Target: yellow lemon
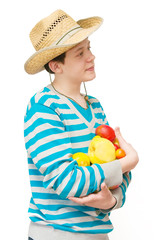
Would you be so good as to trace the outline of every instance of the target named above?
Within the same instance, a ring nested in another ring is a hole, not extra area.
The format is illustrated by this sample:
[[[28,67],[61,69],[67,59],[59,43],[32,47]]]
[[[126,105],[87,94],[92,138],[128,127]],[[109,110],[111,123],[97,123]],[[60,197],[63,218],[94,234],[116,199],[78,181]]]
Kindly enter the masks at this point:
[[[88,153],[88,155],[92,164],[96,163],[100,164],[109,162],[115,160],[116,158],[115,152],[115,148],[112,142],[106,139],[99,136],[95,136],[92,140],[89,146]]]
[[[72,158],[76,160],[78,164],[78,166],[84,166],[82,167],[89,166],[90,166],[90,160],[87,154],[80,152],[78,152],[74,154],[73,153]]]

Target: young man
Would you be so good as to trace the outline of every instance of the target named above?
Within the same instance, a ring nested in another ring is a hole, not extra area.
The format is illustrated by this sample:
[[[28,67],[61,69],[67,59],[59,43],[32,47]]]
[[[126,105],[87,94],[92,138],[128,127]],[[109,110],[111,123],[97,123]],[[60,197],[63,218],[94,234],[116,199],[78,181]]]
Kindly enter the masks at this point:
[[[49,16],[42,20],[31,30],[30,37],[36,51],[28,60],[25,65],[25,70],[30,74],[34,74],[46,68],[49,72],[55,74],[54,81],[49,85],[34,95],[29,102],[25,118],[25,139],[28,156],[29,171],[32,196],[30,201],[29,214],[31,222],[29,229],[29,238],[34,240],[61,239],[95,239],[108,239],[108,233],[112,231],[113,227],[109,219],[110,211],[120,207],[125,203],[125,193],[131,179],[131,173],[127,173],[135,167],[138,161],[138,157],[136,152],[122,137],[118,127],[116,130],[116,135],[119,140],[121,147],[126,151],[126,157],[106,164],[94,164],[88,167],[79,167],[76,160],[72,159],[71,154],[78,152],[82,152],[87,153],[89,144],[92,139],[95,135],[95,129],[101,124],[108,124],[107,120],[100,102],[94,97],[80,94],[80,85],[95,78],[94,56],[90,49],[89,35],[95,31],[102,24],[102,19],[98,17],[93,17],[76,22],[67,14],[61,10],[57,10]],[[121,185],[116,190],[109,191],[108,186]]]

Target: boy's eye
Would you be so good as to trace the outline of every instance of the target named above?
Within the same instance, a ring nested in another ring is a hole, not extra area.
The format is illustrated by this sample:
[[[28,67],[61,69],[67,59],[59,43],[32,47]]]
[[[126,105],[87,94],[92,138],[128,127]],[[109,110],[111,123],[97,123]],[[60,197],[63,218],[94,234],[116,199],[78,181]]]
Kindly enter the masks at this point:
[[[79,56],[83,56],[83,52],[81,52],[80,51]]]

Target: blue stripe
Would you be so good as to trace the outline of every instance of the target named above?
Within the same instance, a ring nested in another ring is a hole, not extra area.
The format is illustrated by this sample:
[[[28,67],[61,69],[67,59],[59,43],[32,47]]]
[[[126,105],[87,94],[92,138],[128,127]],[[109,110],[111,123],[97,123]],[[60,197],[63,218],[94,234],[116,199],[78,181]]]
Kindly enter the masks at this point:
[[[101,113],[95,113],[95,118],[99,119],[103,119],[103,114]]]
[[[30,181],[31,187],[43,187],[43,182],[42,181],[38,181],[32,180]]]
[[[63,205],[60,204],[52,205],[36,204],[37,207],[42,210],[43,208],[43,210],[56,211],[60,209],[67,209],[71,210],[72,207],[72,210],[77,209],[75,210],[84,211],[91,211],[89,212],[95,211],[95,208],[84,206],[67,205],[63,204]],[[33,204],[35,203],[33,202],[32,202]]]
[[[123,189],[122,185],[118,186],[121,188],[123,197],[122,200],[122,206],[121,207],[124,205],[125,201],[126,198],[124,189]]]
[[[127,178],[124,174],[123,177],[123,179],[126,181],[127,185],[128,188],[129,184],[129,183]]]
[[[64,109],[62,110],[70,109],[70,107],[66,104],[53,103],[49,106],[54,109],[55,108]]]
[[[40,104],[36,103],[32,106],[31,106],[30,110],[27,112],[27,116],[25,118],[25,122],[26,122],[32,118],[35,113],[44,113],[51,114],[51,116],[53,115],[57,115],[54,110],[50,108]]]
[[[82,167],[80,169],[82,173],[81,179],[79,184],[78,187],[77,191],[74,196],[77,197],[79,197],[81,194],[83,190],[85,184],[86,176],[85,178],[85,173]],[[79,168],[78,165],[77,168]]]
[[[62,139],[57,139],[44,144],[38,147],[32,152],[30,153],[32,157],[33,158],[34,158],[40,153],[50,149],[57,148],[55,147],[60,146],[64,144],[69,144],[69,138],[64,138]]]
[[[83,124],[70,125],[66,125],[66,130],[70,132],[79,130],[83,130],[89,128],[85,125],[87,124],[81,123]]]
[[[72,137],[70,139],[71,143],[75,143],[88,141],[92,140],[92,139],[95,135],[95,133],[91,133],[89,134],[80,136]]]
[[[38,119],[34,121],[34,123],[25,130],[24,131],[24,137],[25,137],[34,130],[35,130],[36,127],[41,126],[41,125],[46,123],[46,121],[42,118],[38,118]],[[55,127],[63,127],[63,123],[59,121],[47,119],[47,123]]]
[[[108,177],[104,175],[104,173],[103,169],[102,169],[100,164],[95,164],[97,167],[99,171],[101,178],[101,184],[105,179],[106,178]]]
[[[97,187],[95,183],[96,183],[95,173],[93,168],[91,167],[87,167],[88,170],[90,174],[90,184],[86,195],[87,195],[93,192],[97,189]]]
[[[40,170],[34,169],[29,169],[29,175],[37,175],[35,176],[40,175],[42,174],[38,171]]]
[[[60,113],[60,117],[61,119],[72,120],[79,119],[79,117],[75,114],[68,114]]]
[[[91,227],[103,225],[110,225],[111,223],[109,219],[107,222],[104,222],[97,220],[89,222],[74,223],[73,224],[71,223],[65,224],[65,226],[71,227],[75,226],[73,225],[76,224],[76,226],[83,228],[87,226],[87,227]]]
[[[39,104],[45,104],[45,102],[49,99],[58,99],[60,98],[56,95],[52,95],[46,94],[48,95],[43,95],[38,101]]]
[[[73,167],[75,166],[75,162],[71,162],[66,168],[60,175],[55,182],[53,187],[55,191],[58,187],[59,187],[59,186],[64,180],[71,171],[73,171]]]
[[[32,197],[35,199],[50,200],[63,200],[63,198],[62,198],[58,195],[55,193],[56,194],[52,193],[48,193],[36,192],[32,192]],[[68,199],[65,199],[65,201],[67,200],[70,201]]]
[[[53,129],[55,130],[51,129],[47,129],[38,133],[25,144],[27,150],[31,145],[35,144],[35,143],[43,138],[47,137],[51,135],[53,135],[53,136],[57,134],[63,133],[63,130],[62,130],[58,128]]]
[[[42,165],[50,162],[57,158],[59,158],[65,156],[65,155],[70,153],[72,149],[71,148],[67,148],[67,149],[59,151],[60,152],[56,152],[39,160],[36,164],[37,168],[39,169]]]

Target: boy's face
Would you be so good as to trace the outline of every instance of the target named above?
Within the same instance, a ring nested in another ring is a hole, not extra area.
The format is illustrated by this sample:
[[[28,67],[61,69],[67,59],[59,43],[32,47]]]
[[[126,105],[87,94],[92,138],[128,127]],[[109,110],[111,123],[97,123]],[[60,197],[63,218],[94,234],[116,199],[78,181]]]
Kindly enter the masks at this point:
[[[91,53],[90,48],[90,42],[87,37],[87,39],[86,39],[74,47],[66,52],[65,61],[64,59],[64,64],[62,64],[62,71],[65,76],[66,77],[70,80],[68,81],[76,82],[78,81],[79,83],[82,82],[93,80],[96,76],[94,66],[94,62],[95,56]]]

